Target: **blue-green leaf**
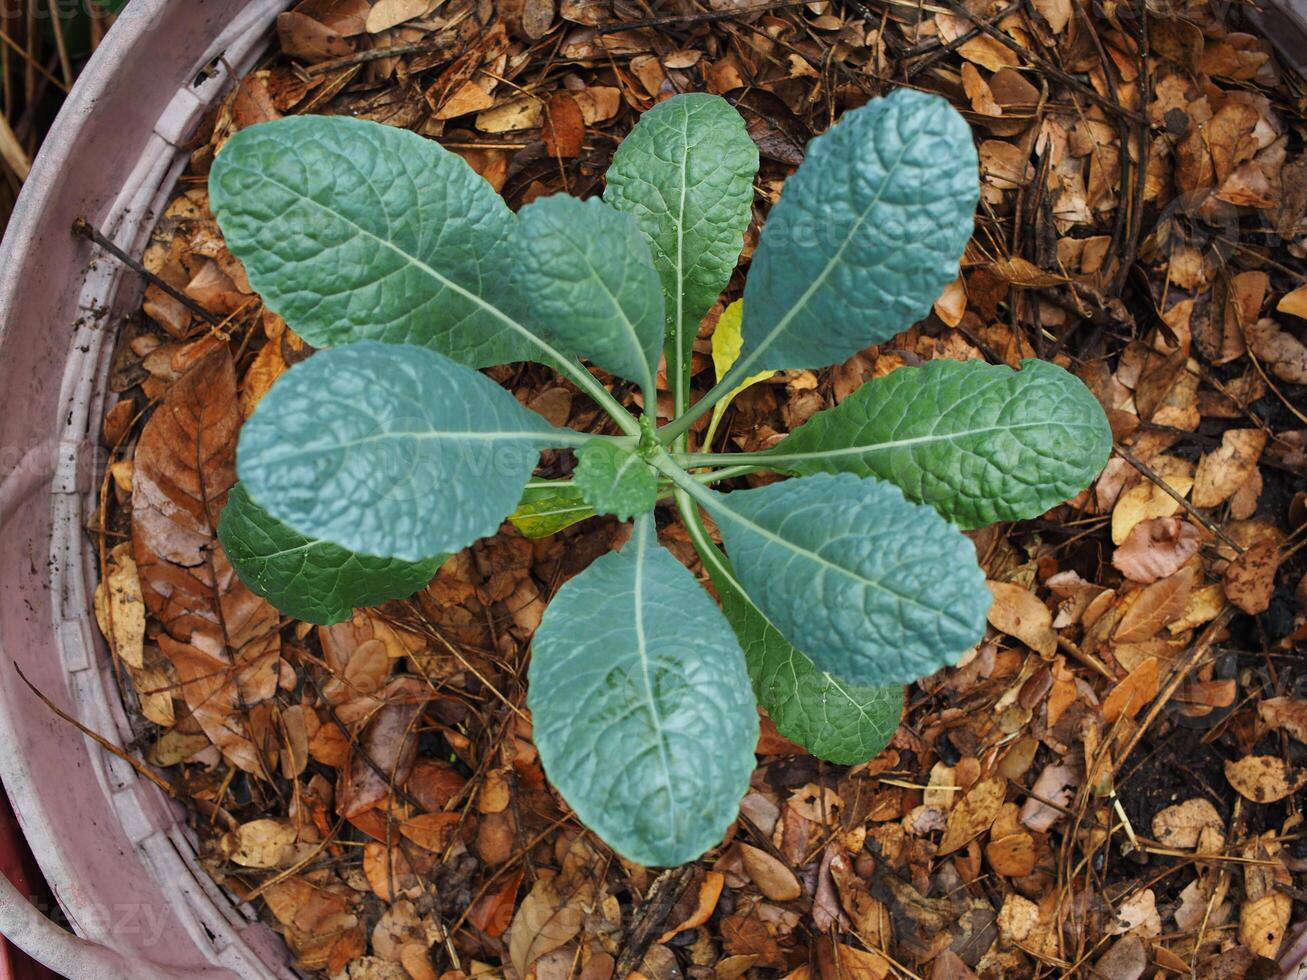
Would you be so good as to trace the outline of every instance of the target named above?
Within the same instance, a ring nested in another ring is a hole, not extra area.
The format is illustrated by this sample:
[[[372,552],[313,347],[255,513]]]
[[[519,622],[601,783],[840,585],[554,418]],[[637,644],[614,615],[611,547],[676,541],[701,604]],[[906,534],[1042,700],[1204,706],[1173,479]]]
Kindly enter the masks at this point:
[[[930,508],[908,502],[894,485],[848,475],[818,475],[727,494],[699,491],[697,495],[716,519],[737,577],[765,616],[793,646],[807,654],[820,669],[843,681],[865,686],[909,683],[954,663],[983,636],[991,598],[971,542]]]
[[[597,513],[614,515],[623,521],[653,510],[658,498],[659,483],[657,474],[638,454],[609,442],[594,441],[578,450],[578,465],[573,475],[574,484]]]
[[[596,199],[584,201],[563,194],[536,200],[521,211],[519,267],[516,284],[530,299],[531,322],[549,335],[561,349],[580,352],[594,365],[640,384],[647,396],[652,398],[663,336],[664,300],[649,248],[634,219]]]
[[[744,376],[768,369],[820,367],[841,362],[858,351],[894,336],[928,313],[944,286],[957,276],[960,257],[971,234],[979,192],[978,160],[968,125],[944,99],[904,88],[845,114],[837,124],[809,144],[805,162],[787,182],[778,205],[771,212],[752,263],[745,294],[744,350],[735,368]]]
[[[516,505],[544,447],[582,445],[586,436],[554,428],[484,376],[426,348],[363,342],[319,353],[293,368],[274,385],[242,429],[238,450],[238,473],[252,499],[277,519],[306,537],[330,542],[350,551],[417,562],[436,554],[454,553],[495,530]]]
[[[1063,369],[1044,361],[1026,360],[1019,371],[980,362],[935,361],[918,368],[904,368],[865,383],[836,407],[817,414],[768,453],[770,467],[797,474],[846,472],[888,480],[898,485],[910,500],[930,505],[962,528],[977,528],[999,521],[1031,518],[1072,497],[1098,476],[1111,451],[1111,431],[1101,405],[1083,383]]]
[[[458,156],[409,131],[346,117],[297,116],[257,125],[236,133],[219,152],[210,177],[211,204],[229,247],[244,263],[251,284],[273,310],[313,346],[328,347],[363,339],[425,345],[472,368],[520,360],[542,359],[540,347],[518,321],[519,295],[511,288],[516,219],[499,195]]]
[[[862,686],[844,683],[818,668],[784,639],[743,589],[724,555],[711,541],[692,538],[721,600],[722,609],[744,650],[750,679],[759,704],[766,710],[780,734],[804,747],[814,756],[837,764],[854,765],[872,759],[889,743],[898,724],[904,701],[902,686]]]
[[[535,633],[527,699],[533,716],[534,739],[547,775],[580,819],[625,858],[646,866],[675,866],[694,859],[719,842],[736,816],[755,764],[758,721],[740,648],[723,615],[686,568],[656,542],[652,517],[644,517],[622,552],[607,554],[560,589]]]
[[[273,517],[251,499],[240,482],[230,490],[217,533],[226,556],[244,584],[292,618],[320,625],[330,625],[348,620],[354,609],[374,606],[392,599],[406,598],[426,586],[447,558],[443,555],[415,563],[356,554],[328,542],[307,538]]]
[[[633,214],[649,240],[667,300],[667,375],[678,405],[683,405],[688,385],[691,350],[702,318],[726,286],[737,263],[752,213],[753,178],[759,167],[759,155],[738,112],[720,97],[704,94],[684,94],[666,100],[646,112],[616,152],[607,176],[606,200],[616,208]]]

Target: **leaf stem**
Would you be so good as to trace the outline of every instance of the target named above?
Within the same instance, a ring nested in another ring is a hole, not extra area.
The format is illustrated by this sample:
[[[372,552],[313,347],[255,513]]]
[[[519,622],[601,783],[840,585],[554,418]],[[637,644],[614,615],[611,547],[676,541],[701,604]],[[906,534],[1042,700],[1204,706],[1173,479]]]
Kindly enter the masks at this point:
[[[632,414],[612,396],[610,392],[579,362],[574,360],[569,361],[560,358],[554,365],[598,404],[622,430],[626,435],[638,438],[641,434],[640,424]]]
[[[693,474],[693,478],[697,481],[704,484],[710,484],[740,477],[759,471],[761,467],[749,465],[726,467],[722,469],[710,472],[702,472]]]
[[[695,423],[702,416],[743,381],[746,376],[747,365],[742,369],[738,360],[735,365],[700,399],[687,409],[678,408],[678,414],[676,418],[658,430],[660,441],[665,445],[684,445],[683,437]]]
[[[722,575],[728,575],[734,582],[734,578],[727,570],[721,559],[721,554],[708,533],[700,512],[693,500],[684,490],[676,489],[675,494],[676,504],[692,544],[705,565],[712,564]]]
[[[688,473],[664,450],[660,450],[651,457],[648,461],[651,465],[670,480],[679,490],[683,491],[699,503],[704,504],[712,500],[710,492]]]
[[[754,469],[776,469],[771,464],[778,458],[766,452],[752,453],[678,453],[674,452],[670,454],[672,460],[681,466],[690,468],[724,466],[729,467],[748,466]]]

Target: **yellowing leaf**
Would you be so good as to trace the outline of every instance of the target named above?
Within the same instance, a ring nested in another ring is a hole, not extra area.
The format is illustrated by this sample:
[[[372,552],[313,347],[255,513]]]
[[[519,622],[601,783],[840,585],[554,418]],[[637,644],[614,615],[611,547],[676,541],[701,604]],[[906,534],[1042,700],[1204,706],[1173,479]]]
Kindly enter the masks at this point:
[[[739,357],[743,345],[742,326],[743,300],[739,300],[728,306],[719,319],[712,337],[712,355],[717,381],[721,380]],[[704,443],[705,450],[710,450],[719,424],[729,405],[738,394],[754,384],[772,377],[776,371],[764,371],[749,377],[720,400],[714,407],[708,431]]]

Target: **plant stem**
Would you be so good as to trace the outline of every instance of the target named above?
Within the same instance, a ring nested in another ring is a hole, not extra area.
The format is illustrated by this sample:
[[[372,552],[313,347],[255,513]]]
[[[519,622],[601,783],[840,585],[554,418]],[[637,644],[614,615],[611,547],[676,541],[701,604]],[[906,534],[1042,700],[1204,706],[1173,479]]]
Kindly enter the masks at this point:
[[[697,481],[704,484],[710,484],[751,474],[759,471],[762,467],[747,465],[728,467],[711,472],[704,472],[693,474],[693,478]]]
[[[724,572],[720,553],[708,533],[700,512],[692,499],[684,490],[676,489],[675,494],[676,504],[692,544],[706,566],[710,564],[720,571]]]
[[[648,460],[651,465],[670,480],[677,488],[683,491],[700,503],[706,503],[712,499],[710,492],[688,473],[664,450],[660,450]]]
[[[579,361],[559,358],[556,364],[557,368],[600,406],[626,435],[638,438],[641,434],[640,424]]]
[[[689,468],[724,466],[734,468],[741,466],[748,466],[755,470],[775,468],[769,465],[777,459],[767,452],[753,453],[678,453],[674,452],[669,455],[679,465]]]
[[[678,408],[677,417],[667,425],[659,429],[659,439],[665,445],[684,445],[683,437],[698,419],[744,380],[750,361],[737,361],[735,365],[700,399],[691,407],[684,409]]]

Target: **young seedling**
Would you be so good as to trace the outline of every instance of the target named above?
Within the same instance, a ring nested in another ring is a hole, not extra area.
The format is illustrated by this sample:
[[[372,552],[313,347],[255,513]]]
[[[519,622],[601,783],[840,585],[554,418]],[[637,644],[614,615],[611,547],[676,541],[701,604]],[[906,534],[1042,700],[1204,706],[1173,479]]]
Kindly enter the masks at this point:
[[[957,272],[978,198],[977,158],[967,125],[942,99],[903,89],[849,113],[811,145],[763,229],[716,387],[692,402],[690,356],[701,320],[729,283],[751,215],[758,154],[738,113],[719,97],[682,94],[647,112],[615,155],[603,200],[545,197],[515,213],[457,156],[409,132],[345,118],[297,117],[241,131],[220,152],[211,177],[212,204],[228,242],[269,307],[320,352],[288,372],[264,398],[239,437],[238,478],[222,521],[221,542],[244,582],[294,617],[319,624],[421,588],[447,556],[498,530],[508,515],[528,534],[547,533],[597,512],[636,521],[631,540],[561,587],[534,637],[528,701],[543,767],[577,816],[629,860],[667,866],[693,859],[720,841],[749,785],[761,703],[782,733],[835,763],[863,762],[885,746],[900,717],[903,685],[953,663],[983,636],[990,595],[965,529],[1035,516],[1081,491],[1105,465],[1111,439],[1104,414],[1085,386],[1057,366],[1030,360],[1018,371],[977,362],[933,362],[873,380],[763,453],[688,453],[690,427],[748,380],[781,369],[820,369],[889,339],[922,317]],[[554,427],[476,369],[518,360],[549,364],[612,416],[617,437]],[[721,599],[720,610],[690,572],[657,542],[652,511],[660,500],[674,501]],[[659,429],[652,413],[632,414],[582,362],[635,383],[654,407],[659,356],[665,354],[676,418]],[[532,481],[540,449],[573,448],[579,459],[571,482]],[[713,489],[731,477],[764,470],[799,477],[733,493]],[[706,530],[704,513],[717,525],[725,553]]]

